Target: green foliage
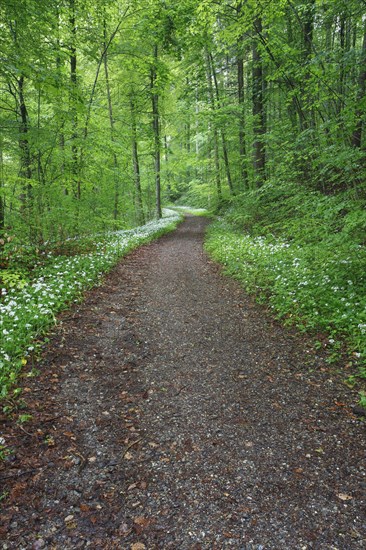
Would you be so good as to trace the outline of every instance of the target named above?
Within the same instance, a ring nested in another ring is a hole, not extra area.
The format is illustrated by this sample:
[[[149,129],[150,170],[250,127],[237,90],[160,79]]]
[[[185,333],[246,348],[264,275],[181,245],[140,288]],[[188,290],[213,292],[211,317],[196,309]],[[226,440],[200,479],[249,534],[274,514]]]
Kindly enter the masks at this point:
[[[19,424],[23,424],[30,421],[32,419],[32,415],[30,414],[20,414],[18,418],[18,422]]]
[[[22,272],[14,271],[6,269],[8,270],[0,270],[0,284],[3,288],[12,289],[10,288],[22,289],[28,285],[28,281]]]
[[[365,417],[366,415],[366,394],[365,392],[361,392],[360,396],[359,405],[365,408]]]
[[[10,455],[11,455],[11,451],[5,446],[0,443],[0,462]],[[1,494],[0,497],[0,503],[2,499],[6,497],[6,494]]]

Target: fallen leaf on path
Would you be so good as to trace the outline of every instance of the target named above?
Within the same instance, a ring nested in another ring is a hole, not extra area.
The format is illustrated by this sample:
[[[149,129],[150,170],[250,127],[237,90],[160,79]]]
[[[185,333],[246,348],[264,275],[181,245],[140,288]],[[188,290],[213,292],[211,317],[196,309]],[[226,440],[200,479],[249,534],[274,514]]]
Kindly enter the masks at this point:
[[[77,524],[75,520],[73,515],[69,515],[64,519],[65,525],[68,530],[72,530],[76,528],[77,526]]]
[[[139,542],[131,545],[130,550],[145,550],[146,548],[145,544]]]
[[[341,493],[337,495],[339,499],[343,500],[344,501],[352,500],[353,497],[350,495],[345,494]]]
[[[234,539],[238,539],[238,535],[233,534],[233,533],[225,531],[224,533],[223,531],[223,536],[224,534],[225,538]]]
[[[74,440],[76,440],[76,438],[74,434],[75,433],[69,432],[63,432],[63,435]]]
[[[134,457],[133,456],[130,452],[126,452],[124,456],[124,457],[126,460],[130,460]]]
[[[90,506],[86,504],[82,504],[84,503],[80,504],[80,509],[82,512],[86,512],[90,511]]]
[[[134,519],[134,523],[144,528],[149,526],[149,525],[151,522],[151,520],[147,518],[140,516],[139,516]]]

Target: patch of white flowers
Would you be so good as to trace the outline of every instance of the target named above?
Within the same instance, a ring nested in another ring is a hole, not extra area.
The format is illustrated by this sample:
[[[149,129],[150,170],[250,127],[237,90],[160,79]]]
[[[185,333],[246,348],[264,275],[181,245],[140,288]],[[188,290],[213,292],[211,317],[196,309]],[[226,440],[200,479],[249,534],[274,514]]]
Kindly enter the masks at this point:
[[[8,381],[14,379],[17,371],[25,357],[34,349],[32,342],[37,336],[55,321],[55,314],[72,302],[80,299],[82,291],[94,285],[102,275],[116,263],[120,257],[133,248],[160,234],[164,230],[175,227],[176,222],[180,219],[180,215],[171,210],[164,210],[164,217],[131,230],[119,231],[107,234],[96,243],[95,251],[71,257],[55,257],[43,270],[39,270],[38,276],[23,288],[0,289],[0,395],[5,394]]]

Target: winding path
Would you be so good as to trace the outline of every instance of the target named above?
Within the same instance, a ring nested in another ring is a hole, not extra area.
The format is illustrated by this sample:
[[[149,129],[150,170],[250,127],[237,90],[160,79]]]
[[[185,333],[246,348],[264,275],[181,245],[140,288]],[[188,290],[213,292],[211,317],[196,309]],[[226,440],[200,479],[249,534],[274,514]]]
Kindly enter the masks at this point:
[[[83,305],[64,315],[42,363],[42,376],[26,382],[28,406],[34,420],[12,436],[17,455],[4,474],[10,494],[2,509],[2,548],[108,549],[159,550],[239,549],[243,550],[336,549],[360,549],[366,547],[365,491],[366,477],[364,425],[351,414],[347,406],[351,397],[341,381],[304,338],[274,322],[242,292],[237,283],[222,276],[217,266],[208,260],[201,247],[206,219],[190,217],[173,233],[131,254],[109,275],[103,286],[91,292]]]

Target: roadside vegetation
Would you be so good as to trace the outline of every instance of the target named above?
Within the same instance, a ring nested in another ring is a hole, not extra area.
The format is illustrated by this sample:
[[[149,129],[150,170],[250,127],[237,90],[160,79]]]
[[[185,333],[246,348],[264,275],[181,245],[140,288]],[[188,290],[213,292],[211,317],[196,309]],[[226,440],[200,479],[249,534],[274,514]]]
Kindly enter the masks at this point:
[[[226,272],[239,280],[247,291],[254,293],[261,302],[268,303],[278,317],[304,331],[310,331],[315,337],[317,346],[329,349],[329,360],[337,359],[347,345],[348,365],[358,365],[357,376],[366,379],[366,254],[364,243],[365,210],[361,201],[357,202],[352,193],[330,196],[325,196],[318,192],[300,191],[296,185],[277,182],[276,186],[269,183],[258,190],[245,193],[208,230],[206,248],[212,257],[223,264]],[[347,381],[355,384],[356,378],[354,373]]]

